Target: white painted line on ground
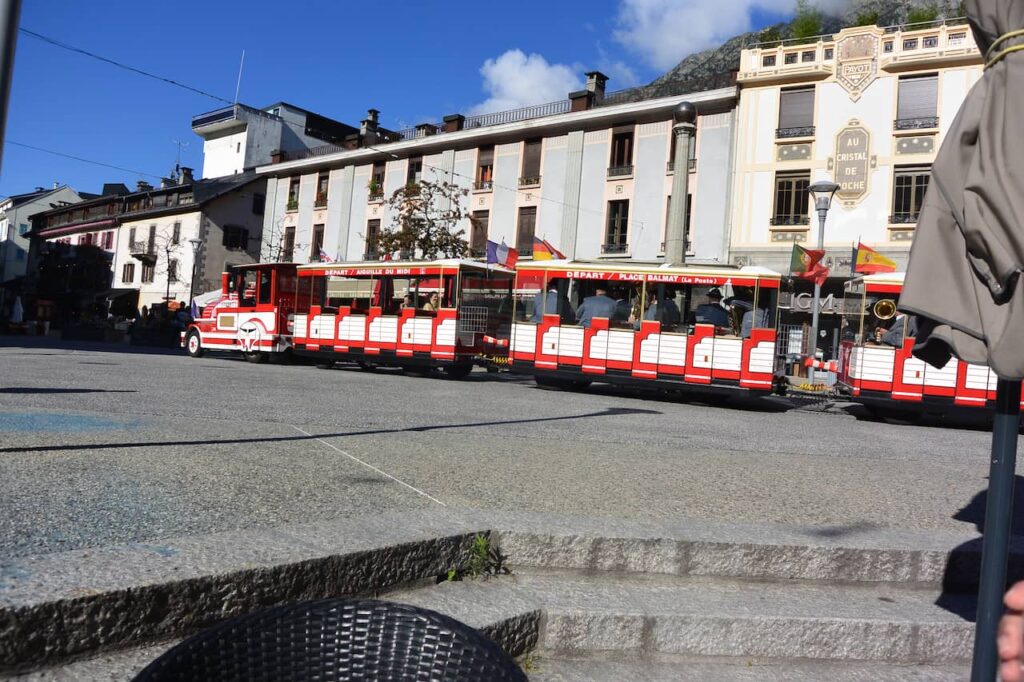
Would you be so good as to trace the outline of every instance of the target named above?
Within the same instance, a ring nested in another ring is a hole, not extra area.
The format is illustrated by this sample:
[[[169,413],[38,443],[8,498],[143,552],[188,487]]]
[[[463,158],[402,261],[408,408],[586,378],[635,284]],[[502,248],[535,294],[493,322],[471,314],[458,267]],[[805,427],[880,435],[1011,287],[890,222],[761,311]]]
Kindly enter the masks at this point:
[[[392,480],[412,490],[418,494],[442,506],[447,506],[445,503],[423,491],[356,457],[337,447],[324,439],[315,436],[294,425],[290,425],[299,432],[314,439],[341,454],[387,478]]]

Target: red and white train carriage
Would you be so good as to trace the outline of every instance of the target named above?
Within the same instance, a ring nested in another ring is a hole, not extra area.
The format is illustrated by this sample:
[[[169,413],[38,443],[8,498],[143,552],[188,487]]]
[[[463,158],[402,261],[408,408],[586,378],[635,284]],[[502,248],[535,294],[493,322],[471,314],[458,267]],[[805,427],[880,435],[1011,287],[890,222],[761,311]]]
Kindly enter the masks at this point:
[[[592,381],[654,385],[670,388],[686,387],[721,392],[745,391],[760,394],[771,393],[781,379],[776,360],[776,321],[781,275],[765,268],[550,260],[518,265],[515,288],[515,316],[511,340],[512,369],[534,375],[538,383],[555,386],[584,385]],[[586,327],[576,323],[575,314],[580,304],[600,287],[617,300],[620,312],[609,318],[593,318]],[[720,308],[718,325],[698,314],[700,304],[713,304],[709,296],[725,296],[729,308]],[[556,300],[567,303],[572,311],[546,309]]]
[[[846,283],[843,330],[838,366],[837,388],[852,399],[878,412],[934,409],[940,411],[950,407],[984,407],[994,402],[997,377],[987,366],[964,363],[954,357],[940,370],[912,356],[915,329],[910,317],[897,313],[898,300],[903,284],[904,273],[897,272],[859,276]]]
[[[326,363],[338,360],[352,360],[367,368],[379,365],[395,365],[417,373],[437,368],[454,377],[467,375],[479,355],[506,355],[512,311],[511,291],[513,271],[468,260],[448,259],[410,262],[319,263],[299,266],[293,341],[296,354],[314,357]]]
[[[291,320],[296,300],[296,265],[284,263],[264,263],[238,266],[222,274],[222,288],[220,298],[203,307],[199,315],[182,334],[181,341],[191,356],[199,357],[207,350],[241,351],[251,362],[265,361],[271,354],[285,354],[291,351]]]

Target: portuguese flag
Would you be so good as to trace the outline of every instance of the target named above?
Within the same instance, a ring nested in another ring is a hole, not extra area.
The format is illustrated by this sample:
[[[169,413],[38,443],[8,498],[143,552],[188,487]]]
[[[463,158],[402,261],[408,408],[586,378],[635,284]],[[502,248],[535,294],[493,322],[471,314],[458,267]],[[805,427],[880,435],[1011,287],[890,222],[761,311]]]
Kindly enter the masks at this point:
[[[856,254],[854,260],[854,272],[868,274],[890,272],[894,272],[897,268],[895,261],[883,256],[869,247],[858,242],[856,249]]]
[[[814,281],[817,285],[822,285],[825,281],[829,274],[829,269],[819,262],[825,257],[825,251],[806,249],[794,243],[791,259],[790,271],[793,276]]]

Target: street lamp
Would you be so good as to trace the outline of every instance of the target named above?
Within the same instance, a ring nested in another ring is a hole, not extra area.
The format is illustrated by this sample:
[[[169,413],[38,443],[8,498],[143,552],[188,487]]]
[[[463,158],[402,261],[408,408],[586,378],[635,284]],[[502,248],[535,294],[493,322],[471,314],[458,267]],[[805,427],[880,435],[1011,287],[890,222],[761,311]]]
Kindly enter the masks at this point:
[[[835,183],[824,179],[809,185],[808,190],[813,199],[819,220],[818,244],[817,249],[821,252],[824,248],[824,235],[826,218],[833,196],[840,186]],[[820,305],[821,284],[816,279],[814,290],[812,313],[811,339],[810,352],[812,360],[817,360],[817,351]],[[814,384],[815,370],[812,364],[809,373],[810,382]]]
[[[192,270],[189,289],[189,305],[191,310],[193,296],[195,277],[199,251],[202,245],[202,240],[198,238],[193,238],[188,240],[192,247],[193,253],[193,259]]]
[[[665,262],[670,263],[685,263],[687,238],[685,220],[688,201],[688,182],[690,158],[690,142],[696,131],[697,110],[694,104],[683,101],[672,111],[675,122],[672,132],[675,138],[675,154],[673,160],[673,178],[670,210],[665,242]]]

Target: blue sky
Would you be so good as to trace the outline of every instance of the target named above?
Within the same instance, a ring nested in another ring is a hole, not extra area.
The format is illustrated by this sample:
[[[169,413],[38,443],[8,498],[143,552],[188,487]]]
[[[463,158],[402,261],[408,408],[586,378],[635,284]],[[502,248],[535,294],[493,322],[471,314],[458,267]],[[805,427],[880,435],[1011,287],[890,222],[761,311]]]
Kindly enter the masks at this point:
[[[381,123],[392,130],[439,119],[444,115],[506,109],[559,99],[582,83],[582,72],[597,68],[610,76],[610,90],[650,82],[685,56],[739,32],[780,20],[792,11],[792,0],[614,0],[558,1],[522,0],[514,5],[425,2],[398,3],[219,1],[195,4],[24,0],[20,26],[82,49],[232,100],[242,51],[246,56],[239,101],[259,107],[282,100],[356,126],[370,107],[381,109]],[[0,180],[0,197],[60,182],[84,191],[98,191],[103,183],[154,179],[130,171],[164,176],[175,166],[176,140],[189,143],[182,150],[182,164],[202,170],[202,140],[190,131],[191,116],[223,106],[220,102],[51,45],[20,33],[5,139],[131,169],[123,172],[5,144]]]

